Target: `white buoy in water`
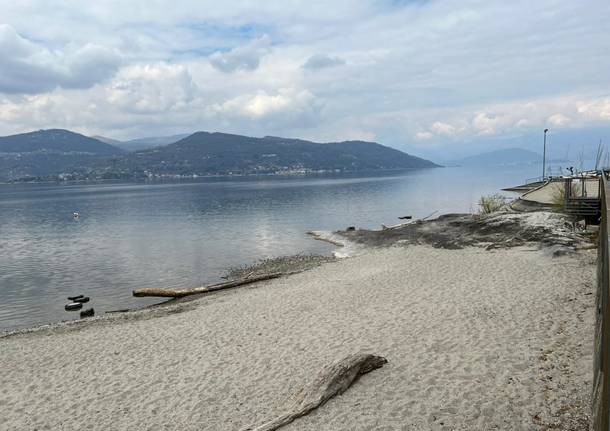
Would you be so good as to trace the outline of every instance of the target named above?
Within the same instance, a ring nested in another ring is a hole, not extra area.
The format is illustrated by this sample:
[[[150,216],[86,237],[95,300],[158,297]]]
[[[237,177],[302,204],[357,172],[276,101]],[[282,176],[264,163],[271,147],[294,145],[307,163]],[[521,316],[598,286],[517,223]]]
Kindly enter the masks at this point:
[[[80,216],[79,212],[73,212],[73,217],[74,219],[78,219]]]

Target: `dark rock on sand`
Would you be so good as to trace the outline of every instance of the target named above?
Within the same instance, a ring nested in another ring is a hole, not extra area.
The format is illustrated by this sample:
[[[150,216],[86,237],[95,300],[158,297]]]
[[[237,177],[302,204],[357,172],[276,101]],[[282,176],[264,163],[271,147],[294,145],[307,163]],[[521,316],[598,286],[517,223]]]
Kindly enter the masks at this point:
[[[82,310],[80,313],[80,318],[93,317],[94,315],[94,309],[92,308],[88,308],[90,309]]]

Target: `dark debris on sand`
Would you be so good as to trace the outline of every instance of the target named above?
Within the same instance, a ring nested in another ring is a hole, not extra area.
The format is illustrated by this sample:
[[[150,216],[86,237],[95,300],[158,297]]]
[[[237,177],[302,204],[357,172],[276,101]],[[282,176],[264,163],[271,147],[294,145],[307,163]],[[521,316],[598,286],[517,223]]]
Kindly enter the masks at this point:
[[[565,254],[573,251],[580,247],[591,246],[591,235],[574,228],[569,219],[561,214],[550,212],[520,213],[503,212],[488,215],[468,214],[447,214],[432,220],[418,221],[380,230],[367,230],[363,229],[339,231],[338,234],[355,243],[373,247],[383,247],[395,245],[429,245],[437,248],[456,249],[473,246],[484,247],[488,249],[513,247],[536,243],[541,247],[552,248],[554,255]]]

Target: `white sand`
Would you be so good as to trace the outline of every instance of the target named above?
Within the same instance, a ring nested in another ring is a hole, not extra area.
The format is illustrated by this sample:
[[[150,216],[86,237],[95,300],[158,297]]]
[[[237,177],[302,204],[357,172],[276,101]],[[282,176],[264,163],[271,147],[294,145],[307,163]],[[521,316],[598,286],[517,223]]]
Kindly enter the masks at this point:
[[[132,317],[41,331],[0,339],[0,430],[236,430],[272,417],[285,400],[309,380],[325,364],[360,349],[385,356],[390,363],[364,376],[343,395],[283,429],[288,430],[323,430],[544,429],[544,424],[561,422],[561,429],[585,423],[592,367],[593,307],[595,288],[594,251],[553,259],[540,252],[521,249],[486,251],[474,248],[454,251],[419,247],[384,249],[326,265],[288,278],[210,296],[185,305],[182,312],[153,317],[144,312]]]

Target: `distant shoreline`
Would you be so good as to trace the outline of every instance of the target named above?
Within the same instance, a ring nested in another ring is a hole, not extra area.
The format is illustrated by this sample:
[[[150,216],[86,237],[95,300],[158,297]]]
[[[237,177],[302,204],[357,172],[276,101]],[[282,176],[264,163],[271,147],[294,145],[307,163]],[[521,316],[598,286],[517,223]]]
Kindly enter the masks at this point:
[[[368,170],[345,171],[337,172],[332,171],[324,172],[292,173],[247,174],[200,175],[192,176],[158,176],[150,178],[130,178],[108,179],[85,179],[67,180],[51,179],[47,180],[25,181],[16,180],[12,181],[0,181],[0,185],[37,184],[52,184],[99,183],[103,184],[108,183],[135,183],[158,182],[174,182],[210,179],[219,178],[254,178],[258,177],[265,178],[283,178],[326,177],[336,175],[353,175],[379,173],[396,173],[420,170],[436,169],[446,167],[440,166],[409,168]]]

